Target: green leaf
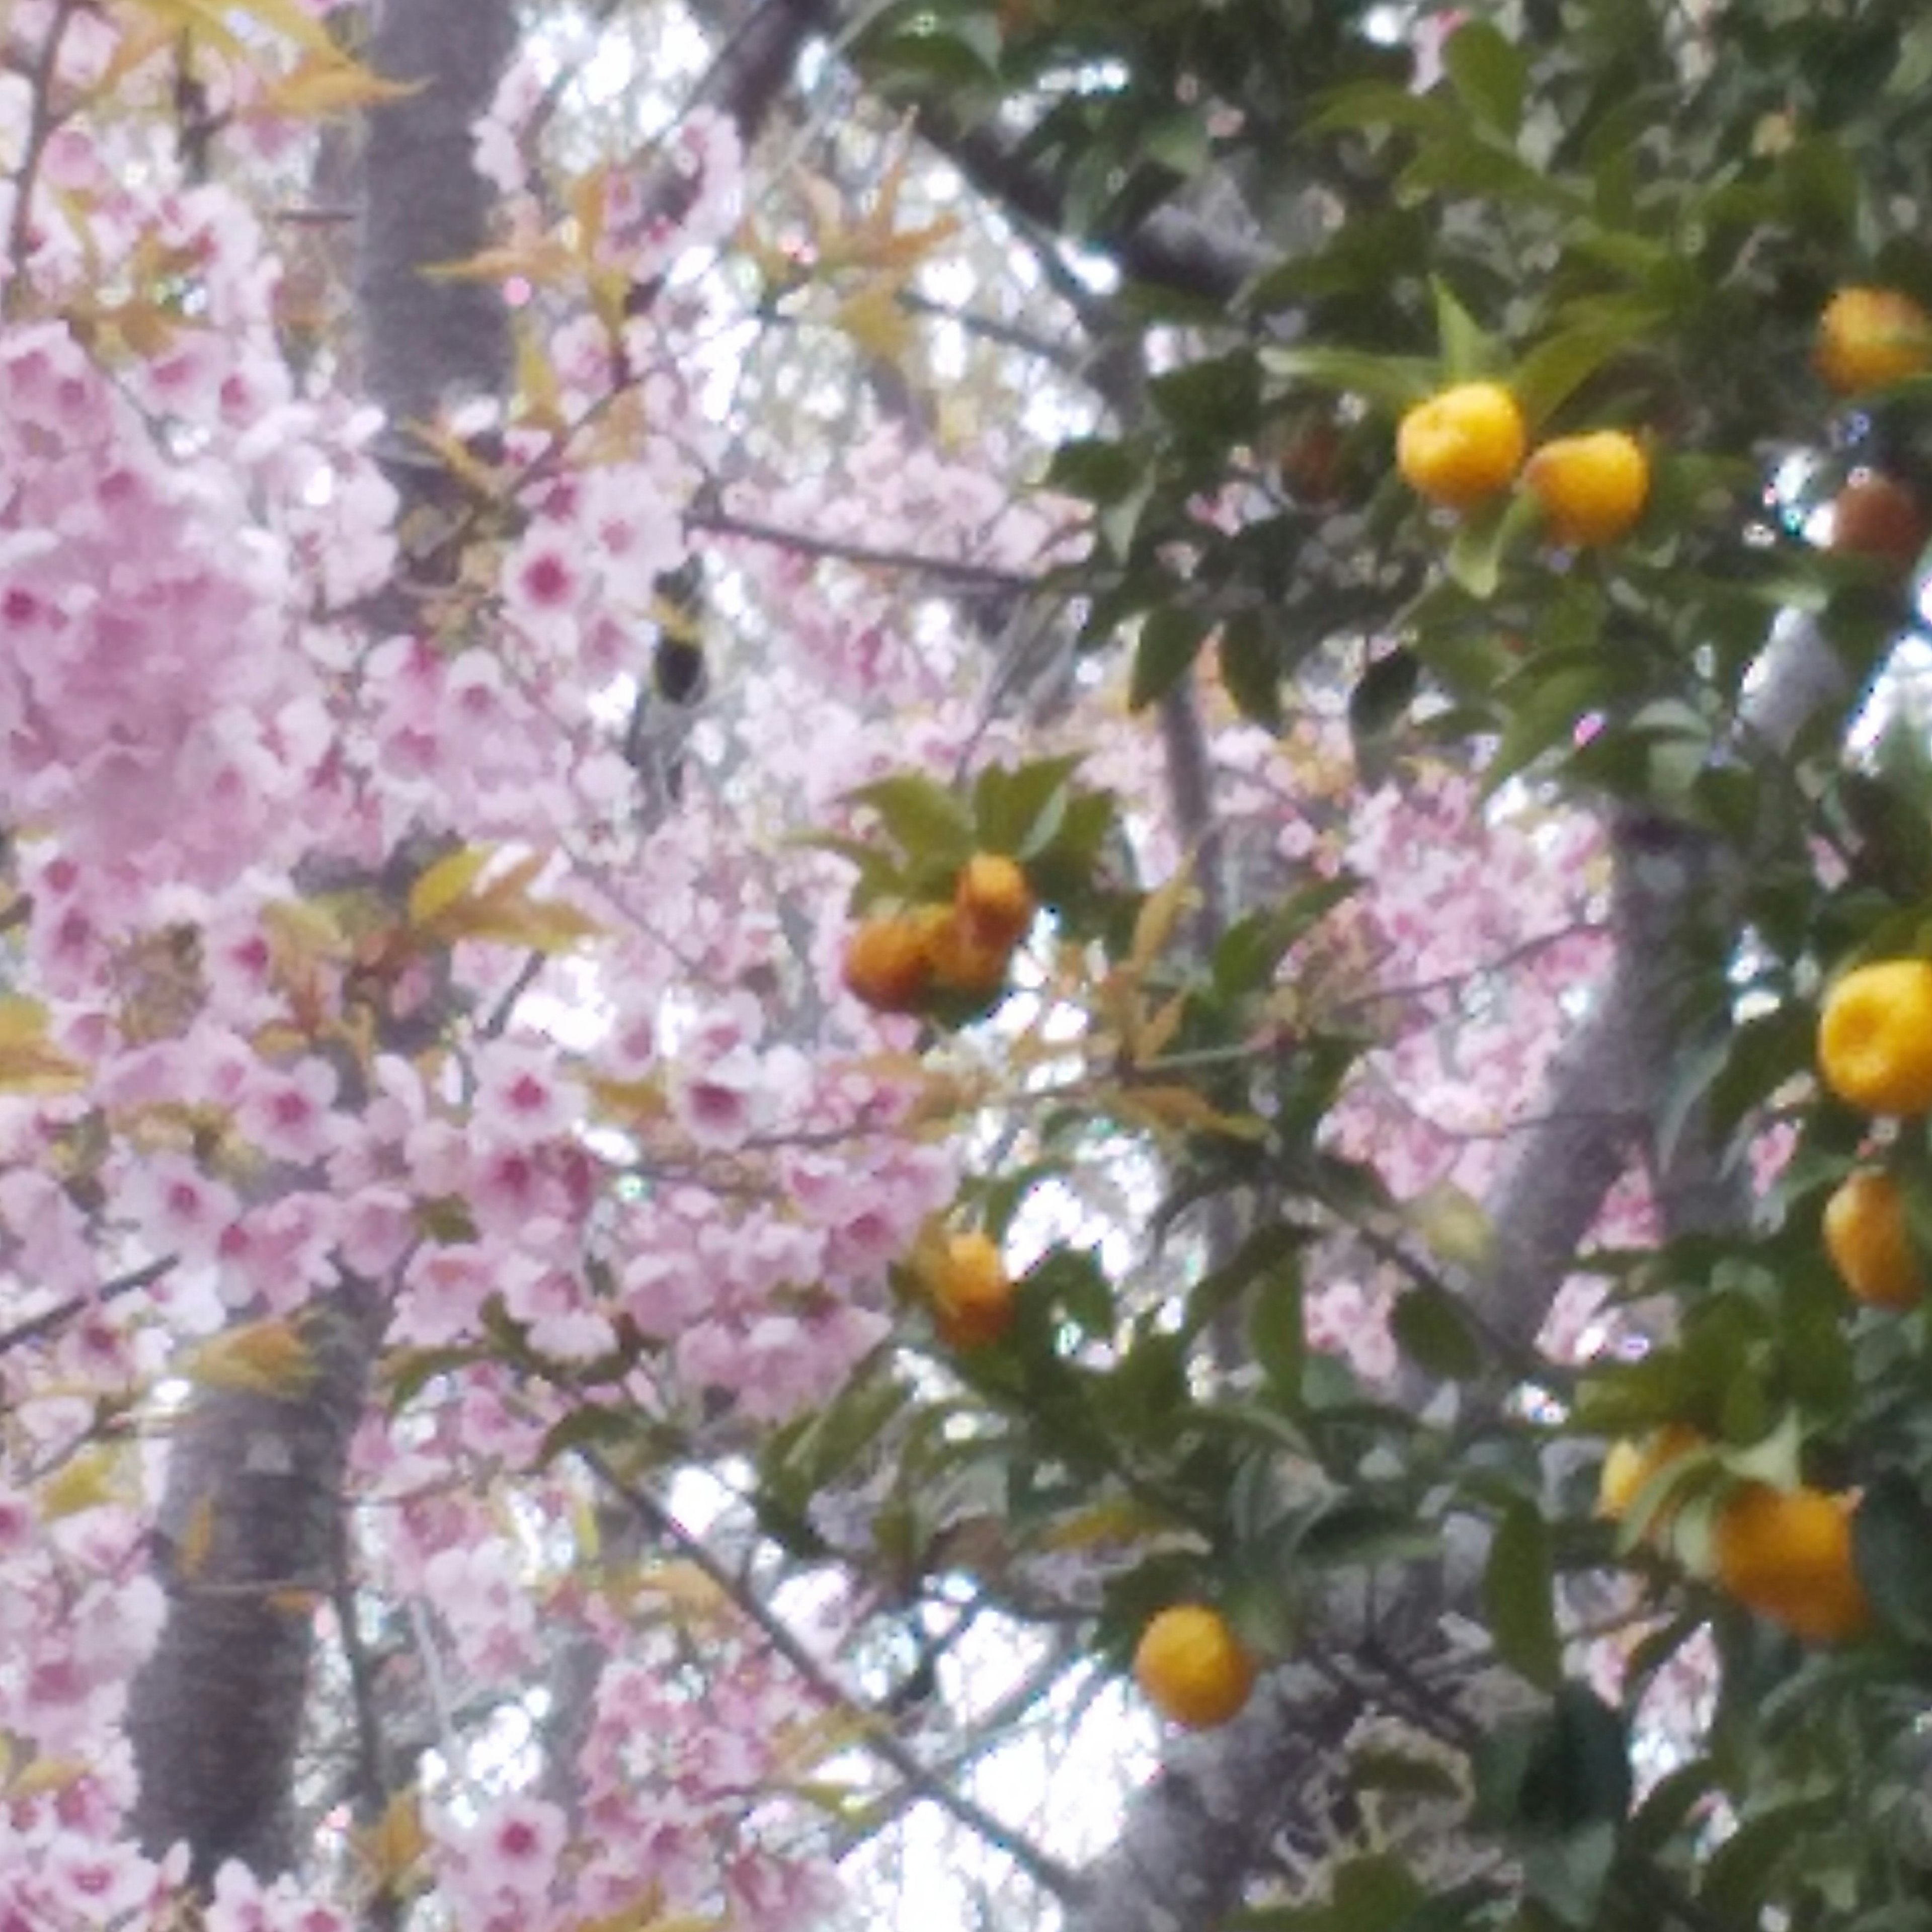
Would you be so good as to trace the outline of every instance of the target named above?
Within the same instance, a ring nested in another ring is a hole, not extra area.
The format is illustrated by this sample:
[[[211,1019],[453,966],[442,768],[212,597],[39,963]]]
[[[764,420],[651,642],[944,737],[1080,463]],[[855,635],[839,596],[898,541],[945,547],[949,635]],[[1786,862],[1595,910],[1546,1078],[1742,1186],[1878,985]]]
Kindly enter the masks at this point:
[[[1333,909],[1358,891],[1358,881],[1346,875],[1338,878],[1315,880],[1288,893],[1278,904],[1257,908],[1231,926],[1216,946],[1211,969],[1215,989],[1223,998],[1234,1000],[1254,994],[1271,986],[1284,956]]]
[[[1484,791],[1487,796],[1547,750],[1572,738],[1578,724],[1605,695],[1607,679],[1601,664],[1571,663],[1543,674],[1524,698],[1513,706],[1497,747],[1484,772]]]
[[[1218,658],[1224,684],[1244,717],[1271,729],[1279,728],[1281,721],[1281,681],[1287,669],[1278,635],[1256,612],[1242,613],[1222,628]]]
[[[1304,1402],[1304,1373],[1307,1358],[1303,1280],[1298,1247],[1278,1254],[1256,1286],[1250,1303],[1246,1330],[1250,1348],[1276,1401],[1298,1412]]]
[[[1481,1373],[1484,1359],[1480,1342],[1456,1297],[1440,1287],[1426,1282],[1406,1291],[1394,1304],[1390,1324],[1394,1337],[1402,1352],[1426,1373],[1442,1380],[1469,1380]]]
[[[1048,844],[1066,815],[1069,784],[1084,755],[1076,754],[1012,767],[989,766],[979,775],[974,788],[972,810],[976,844],[979,849],[1008,854],[1023,860]]]
[[[1528,526],[1523,500],[1504,495],[1463,516],[1457,526],[1444,562],[1452,580],[1472,598],[1484,603],[1495,596],[1500,581],[1503,559],[1508,544]]]
[[[1882,1478],[1868,1489],[1853,1518],[1854,1551],[1858,1574],[1880,1619],[1908,1640],[1920,1644],[1932,1643],[1932,1516],[1910,1479],[1896,1473]]]
[[[1436,392],[1441,386],[1440,370],[1434,362],[1418,358],[1400,358],[1310,346],[1264,348],[1259,353],[1262,366],[1270,374],[1287,382],[1359,395],[1392,412],[1401,412]]]
[[[1199,113],[1178,111],[1156,118],[1139,136],[1139,152],[1148,160],[1184,179],[1191,179],[1204,169],[1212,157],[1212,140]]]
[[[1523,356],[1510,386],[1532,430],[1539,428],[1632,339],[1634,332],[1577,328],[1564,330],[1541,342]]]
[[[1920,19],[1904,27],[1899,37],[1897,61],[1886,84],[1886,93],[1895,98],[1916,98],[1932,86],[1932,20]]]
[[[1556,1840],[1532,1844],[1523,1858],[1524,1882],[1527,1893],[1566,1924],[1581,1928],[1596,1924],[1602,1895],[1615,1859],[1617,1838],[1616,1825],[1606,1821],[1588,1826]]]
[[[1206,613],[1173,602],[1156,607],[1143,622],[1136,650],[1130,682],[1129,702],[1132,709],[1142,710],[1165,697],[1192,668],[1213,622]]]
[[[1552,1552],[1549,1529],[1537,1507],[1526,1498],[1511,1504],[1499,1523],[1490,1550],[1483,1586],[1485,1606],[1497,1651],[1504,1660],[1538,1688],[1552,1688],[1562,1676],[1562,1648],[1556,1619]]]
[[[1436,315],[1443,376],[1448,383],[1467,382],[1495,374],[1498,360],[1497,347],[1442,277],[1433,277],[1430,282]]]
[[[1455,92],[1475,120],[1514,141],[1520,130],[1529,71],[1524,56],[1491,22],[1474,20],[1463,25],[1449,38],[1443,50],[1444,68]]]
[[[1030,1292],[1046,1298],[1088,1336],[1111,1341],[1117,1324],[1116,1308],[1112,1285],[1095,1250],[1058,1248],[1052,1250],[1026,1276]]]
[[[922,776],[906,774],[883,778],[845,794],[847,802],[868,808],[878,816],[886,832],[909,857],[917,859],[962,860],[971,852],[974,834],[973,822],[964,802],[951,789]]]
[[[1330,1932],[1396,1932],[1426,1900],[1427,1892],[1405,1864],[1393,1853],[1383,1852],[1352,1859],[1335,1870],[1327,1922]]]
[[[1129,444],[1097,438],[1075,438],[1059,446],[1050,459],[1042,487],[1100,505],[1118,502],[1129,496],[1140,484],[1147,468],[1144,454]]]
[[[1149,398],[1159,412],[1184,441],[1226,445],[1246,441],[1252,436],[1262,408],[1261,366],[1253,351],[1243,350],[1187,364],[1153,379],[1148,385]]]
[[[1420,683],[1420,661],[1408,650],[1397,646],[1371,663],[1357,682],[1348,698],[1348,724],[1356,760],[1366,785],[1374,784],[1388,764],[1388,740],[1406,715]]]

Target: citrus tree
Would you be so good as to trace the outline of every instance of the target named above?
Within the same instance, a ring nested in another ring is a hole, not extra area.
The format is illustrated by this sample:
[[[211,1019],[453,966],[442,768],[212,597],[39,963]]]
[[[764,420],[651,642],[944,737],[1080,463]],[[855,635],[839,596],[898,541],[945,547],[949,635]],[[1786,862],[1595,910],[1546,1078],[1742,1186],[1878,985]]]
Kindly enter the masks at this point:
[[[1923,1315],[1932,806],[1912,683],[1932,287],[1918,116],[1932,38],[1905,5],[1113,6],[512,7],[508,0],[12,0],[4,34],[0,676],[8,990],[0,1009],[0,1226],[5,1245],[0,1924],[40,1927],[772,1928],[953,1910],[885,1876],[938,1816],[988,1918],[1078,1928],[1917,1924],[1924,1913]],[[1076,1803],[1057,1751],[1120,1760],[1154,1720],[1159,1771],[1121,1803]]]

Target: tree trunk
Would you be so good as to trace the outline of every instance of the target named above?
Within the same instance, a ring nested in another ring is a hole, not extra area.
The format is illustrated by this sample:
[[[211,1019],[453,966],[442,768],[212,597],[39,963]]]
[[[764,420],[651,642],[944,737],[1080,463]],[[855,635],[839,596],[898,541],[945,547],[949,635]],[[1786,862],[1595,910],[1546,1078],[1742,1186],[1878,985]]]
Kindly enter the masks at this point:
[[[1550,1068],[1536,1118],[1489,1204],[1496,1240],[1492,1265],[1470,1297],[1490,1331],[1517,1350],[1530,1349],[1610,1188],[1638,1154],[1654,1156],[1662,1214],[1673,1229],[1737,1223],[1739,1190],[1692,1130],[1671,1150],[1655,1146],[1672,1063],[1672,975],[1697,921],[1726,918],[1746,856],[1661,821],[1629,820],[1617,827],[1616,953],[1595,1012]],[[1115,1844],[1082,1872],[1087,1892],[1064,1919],[1063,1932],[1216,1932],[1281,1839],[1316,1846],[1330,1840],[1336,1756],[1356,1720],[1377,1709],[1378,1667],[1337,1668],[1360,1634],[1347,1616],[1310,1638],[1306,1658],[1274,1672],[1234,1724],[1172,1746],[1155,1778],[1129,1802]],[[1743,706],[1738,737],[1743,756],[1780,760],[1810,720],[1848,697],[1836,656],[1809,624],[1784,623],[1773,633],[1760,683]],[[1436,1567],[1411,1568],[1377,1620],[1376,1640],[1400,1670],[1441,1646],[1436,1616],[1473,1582]]]
[[[290,1801],[303,1724],[316,1604],[332,1594],[345,1466],[386,1316],[387,1286],[344,1277],[304,1325],[318,1371],[308,1387],[285,1400],[235,1390],[204,1392],[182,1422],[171,1450],[154,1561],[170,1604],[158,1648],[133,1686],[128,1721],[140,1785],[134,1827],[152,1852],[184,1840],[200,1880],[237,1858],[266,1876],[294,1864]],[[516,32],[511,0],[384,0],[370,50],[370,64],[388,77],[424,83],[418,92],[370,114],[365,160],[359,319],[371,394],[398,428],[452,400],[501,394],[508,364],[508,334],[498,296],[485,286],[424,278],[421,268],[473,254],[484,242],[491,197],[472,166],[470,126],[487,107]],[[433,467],[394,464],[408,512],[415,476],[430,488]]]

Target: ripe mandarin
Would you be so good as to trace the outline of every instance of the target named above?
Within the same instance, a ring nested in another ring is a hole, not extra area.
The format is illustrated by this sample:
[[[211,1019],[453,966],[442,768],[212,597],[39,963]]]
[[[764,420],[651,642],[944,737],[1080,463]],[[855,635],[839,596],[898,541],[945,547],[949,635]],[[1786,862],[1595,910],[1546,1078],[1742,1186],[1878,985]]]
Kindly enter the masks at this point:
[[[1003,855],[983,853],[976,854],[960,871],[956,886],[955,908],[975,938],[988,946],[1012,949],[1025,934],[1035,916],[1036,903],[1024,871],[1016,860]]]
[[[1910,486],[1893,478],[1869,471],[1855,473],[1833,500],[1831,549],[1834,554],[1862,557],[1886,565],[1900,577],[1915,568],[1931,530],[1918,496]]]
[[[1252,1692],[1256,1672],[1252,1658],[1221,1613],[1206,1606],[1186,1604],[1161,1611],[1146,1625],[1133,1659],[1133,1675],[1144,1695],[1161,1714],[1189,1728],[1210,1728],[1229,1722],[1243,1708]]]
[[[1527,448],[1527,430],[1520,406],[1508,388],[1494,382],[1478,382],[1454,386],[1413,406],[1402,418],[1397,435],[1397,462],[1401,474],[1420,496],[1442,507],[1460,510],[1472,508],[1506,490],[1515,478]]]
[[[843,960],[843,981],[848,990],[865,1005],[880,1012],[903,1013],[917,1010],[928,992],[932,973],[922,920],[910,914],[866,920],[856,926],[848,940]]]
[[[983,999],[998,992],[1004,986],[1011,951],[1006,945],[988,944],[953,906],[928,908],[921,916],[920,929],[932,983],[936,988]]]
[[[1877,1169],[1864,1169],[1852,1173],[1832,1195],[1822,1219],[1824,1246],[1852,1296],[1871,1306],[1893,1310],[1910,1309],[1923,1298],[1926,1283],[1910,1235],[1904,1198],[1893,1177]]]
[[[1524,471],[1524,482],[1542,511],[1550,535],[1556,543],[1574,548],[1609,544],[1623,536],[1639,520],[1648,498],[1650,477],[1648,459],[1636,440],[1622,430],[1606,430],[1549,441],[1530,458]]]
[[[1821,1073],[1830,1089],[1849,1105],[1873,1114],[1918,1114],[1932,1109],[1932,963],[1914,958],[1880,962],[1856,968],[1839,979],[1826,994],[1819,1028],[1818,1057]]]
[[[1870,1606],[1854,1565],[1852,1522],[1855,1498],[1807,1487],[1785,1491],[1753,1482],[1742,1486],[1718,1514],[1714,1535],[1718,1580],[1726,1593],[1757,1614],[1783,1625],[1808,1642],[1832,1643],[1857,1636],[1870,1623]]]
[[[939,1257],[931,1266],[926,1282],[937,1331],[950,1346],[964,1350],[989,1345],[1001,1339],[1012,1327],[1015,1313],[1013,1284],[998,1244],[982,1232],[970,1231],[950,1234]]]
[[[1932,368],[1932,318],[1916,300],[1898,290],[1854,286],[1838,290],[1822,314],[1814,353],[1814,364],[1825,383],[1838,394],[1849,395],[1898,382]]]

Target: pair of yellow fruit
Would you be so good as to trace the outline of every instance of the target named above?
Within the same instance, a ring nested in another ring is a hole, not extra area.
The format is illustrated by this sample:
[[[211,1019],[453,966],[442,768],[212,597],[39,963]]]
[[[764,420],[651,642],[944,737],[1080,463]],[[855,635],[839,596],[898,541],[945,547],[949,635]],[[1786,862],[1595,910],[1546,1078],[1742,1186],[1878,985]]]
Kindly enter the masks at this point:
[[[1572,548],[1604,544],[1624,536],[1641,516],[1649,493],[1650,465],[1641,443],[1624,431],[1609,429],[1552,440],[1530,454],[1527,425],[1515,395],[1501,382],[1478,381],[1455,384],[1417,405],[1403,416],[1397,434],[1397,467],[1413,489],[1432,503],[1458,512],[1474,508],[1512,488],[1520,472],[1554,542]],[[1822,380],[1839,394],[1856,395],[1905,380],[1932,368],[1932,318],[1912,298],[1888,288],[1849,287],[1838,291],[1821,316],[1813,362]],[[1882,541],[1888,550],[1898,548],[1896,505],[1887,500]],[[1854,511],[1870,520],[1868,506],[1855,502]]]
[[[1599,545],[1616,541],[1635,525],[1648,497],[1649,459],[1637,440],[1622,430],[1604,430],[1547,441],[1530,455],[1528,427],[1514,394],[1499,382],[1472,382],[1453,386],[1415,406],[1402,417],[1397,434],[1397,467],[1413,489],[1432,503],[1460,512],[1474,508],[1510,488],[1519,476],[1538,504],[1552,540],[1568,548]]]
[[[924,905],[861,922],[848,940],[843,961],[843,982],[856,998],[873,1010],[890,1014],[920,1012],[936,994],[988,998],[1004,986],[1013,952],[1031,925],[1038,907],[1023,867],[1008,856],[982,853],[974,854],[959,871],[951,904]]]
[[[1870,1624],[1870,1607],[1855,1568],[1852,1528],[1857,1498],[1804,1485],[1787,1490],[1755,1480],[1738,1484],[1720,1505],[1713,1528],[1715,1580],[1732,1600],[1812,1643],[1847,1642],[1862,1634]],[[1603,1466],[1599,1491],[1599,1511],[1614,1520],[1626,1516],[1642,1490],[1706,1445],[1696,1430],[1680,1424],[1666,1426],[1640,1443],[1625,1440],[1613,1445]],[[1645,1540],[1661,1543],[1677,1514],[1668,1498],[1645,1527]]]
[[[1838,1098],[1861,1111],[1874,1114],[1915,1117],[1932,1112],[1932,962],[1910,958],[1873,962],[1845,974],[1831,988],[1822,1004],[1818,1036],[1819,1067],[1826,1084]],[[1861,1168],[1846,1178],[1826,1204],[1822,1231],[1827,1252],[1852,1295],[1867,1304],[1891,1310],[1910,1309],[1922,1299],[1927,1286],[1908,1227],[1905,1202],[1896,1180],[1879,1168]]]

